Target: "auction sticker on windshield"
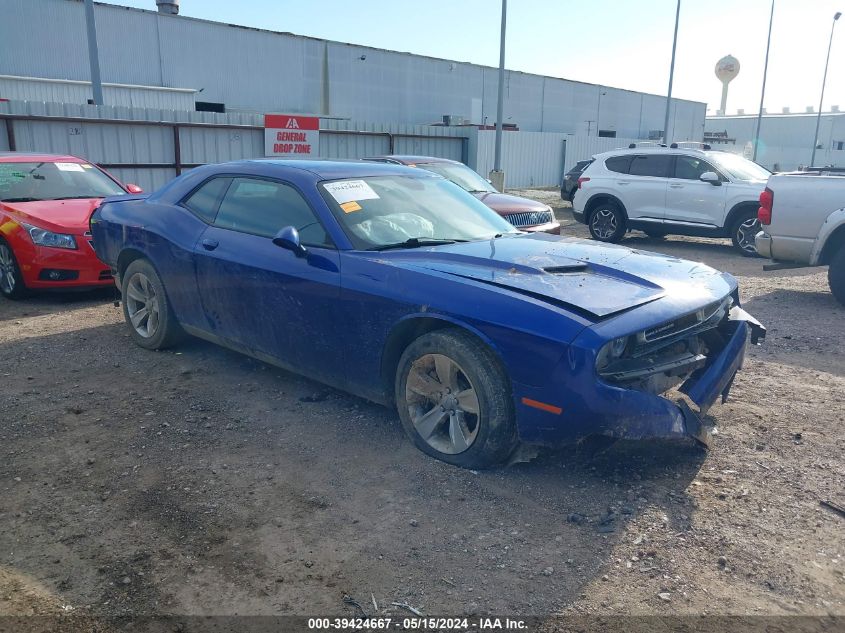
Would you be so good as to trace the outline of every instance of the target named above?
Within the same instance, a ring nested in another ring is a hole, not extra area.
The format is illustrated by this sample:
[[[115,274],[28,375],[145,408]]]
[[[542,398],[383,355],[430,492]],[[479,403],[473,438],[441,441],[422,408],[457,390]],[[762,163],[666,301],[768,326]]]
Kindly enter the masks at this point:
[[[337,181],[324,184],[324,187],[339,205],[352,201],[358,201],[372,199],[379,199],[379,195],[363,180],[350,180],[346,181]]]
[[[82,172],[84,171],[81,165],[76,163],[69,163],[57,162],[55,164],[57,169],[61,171],[72,172]]]

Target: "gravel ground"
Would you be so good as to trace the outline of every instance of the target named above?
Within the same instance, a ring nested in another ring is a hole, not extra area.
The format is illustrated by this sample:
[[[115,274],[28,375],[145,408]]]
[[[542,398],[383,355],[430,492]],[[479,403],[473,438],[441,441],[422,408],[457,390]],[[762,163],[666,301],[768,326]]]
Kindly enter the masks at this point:
[[[769,327],[768,341],[751,351],[728,402],[710,411],[721,428],[711,451],[662,443],[618,443],[605,450],[591,443],[540,454],[529,462],[487,472],[465,472],[425,457],[406,442],[394,412],[195,339],[167,352],[149,352],[132,345],[110,293],[43,295],[20,302],[0,301],[0,615],[79,613],[92,620],[130,614],[359,614],[343,597],[350,596],[372,614],[404,613],[391,602],[406,603],[427,614],[509,613],[554,619],[555,614],[845,614],[845,518],[819,504],[827,499],[845,507],[845,378],[843,310],[829,293],[823,268],[764,273],[760,261],[734,256],[727,241],[671,237],[657,242],[633,233],[627,244],[704,262],[737,275],[746,308]],[[587,235],[554,190],[522,192],[556,206],[566,234]]]

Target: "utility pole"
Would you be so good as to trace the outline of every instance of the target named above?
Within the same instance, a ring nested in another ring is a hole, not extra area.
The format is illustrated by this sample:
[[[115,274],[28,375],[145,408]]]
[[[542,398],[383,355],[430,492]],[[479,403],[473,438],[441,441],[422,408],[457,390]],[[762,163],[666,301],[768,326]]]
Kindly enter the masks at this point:
[[[502,145],[503,108],[504,88],[505,60],[505,40],[506,30],[507,0],[502,0],[501,26],[500,33],[500,55],[498,79],[498,92],[497,115],[495,137],[495,145],[494,168],[490,175],[491,182],[498,191],[504,191],[504,174],[501,163]]]
[[[760,103],[757,120],[754,140],[752,160],[756,163],[762,115],[766,84],[767,73],[771,35],[775,0],[772,0],[766,52]]]
[[[833,34],[836,23],[841,16],[841,12],[837,12],[834,16],[832,25],[824,73],[819,106],[814,137],[812,155],[810,163],[810,167],[815,166],[815,158],[818,141],[819,128],[826,80]]]
[[[673,82],[674,67],[675,63],[677,39],[679,19],[679,15],[681,0],[677,0],[676,17],[675,22],[673,42],[670,70],[669,82],[664,124],[664,129],[663,133],[664,139],[664,143],[668,144],[670,142],[668,136],[668,130],[670,115],[670,110]]]
[[[94,15],[94,11],[93,0],[85,0],[85,15],[86,19],[90,69],[94,105],[103,105],[103,97],[99,63],[98,48]]]

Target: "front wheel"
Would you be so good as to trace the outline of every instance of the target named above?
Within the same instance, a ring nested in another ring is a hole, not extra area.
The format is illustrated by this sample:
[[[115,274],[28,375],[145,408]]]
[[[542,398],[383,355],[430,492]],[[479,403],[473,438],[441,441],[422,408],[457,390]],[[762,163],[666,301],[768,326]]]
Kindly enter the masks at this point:
[[[154,350],[164,349],[171,346],[181,338],[182,332],[167,298],[162,281],[150,262],[144,259],[138,259],[129,264],[122,276],[122,292],[124,317],[130,328],[130,333],[135,343],[144,348]]]
[[[395,380],[395,396],[398,412],[405,432],[418,449],[435,458],[460,467],[475,469],[491,467],[506,460],[518,443],[510,383],[497,357],[484,344],[465,332],[450,329],[428,333],[413,341],[400,357]]]
[[[619,207],[611,203],[606,203],[598,206],[590,213],[588,226],[591,236],[598,241],[616,243],[620,241],[625,234],[626,230],[626,222],[624,214]]]
[[[828,282],[832,293],[839,303],[845,306],[845,247],[840,247],[838,251],[831,260],[828,271]]]
[[[754,257],[758,256],[756,248],[755,239],[756,235],[760,232],[761,226],[758,220],[755,212],[749,211],[742,214],[734,223],[731,229],[731,236],[734,246],[743,256],[750,257]]]
[[[27,291],[19,266],[12,250],[8,243],[0,238],[0,294],[9,299],[18,299],[22,298],[26,295]]]

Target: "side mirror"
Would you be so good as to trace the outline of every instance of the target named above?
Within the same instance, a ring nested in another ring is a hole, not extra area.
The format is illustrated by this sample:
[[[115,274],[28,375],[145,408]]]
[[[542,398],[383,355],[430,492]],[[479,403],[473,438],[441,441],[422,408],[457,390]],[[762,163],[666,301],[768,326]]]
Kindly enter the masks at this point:
[[[304,257],[307,253],[307,249],[301,244],[299,234],[296,228],[292,226],[288,226],[281,229],[272,240],[274,244],[280,247],[293,252],[298,257]]]
[[[138,194],[143,193],[143,189],[137,185],[130,183],[126,185],[126,189],[129,193],[134,194]]]
[[[709,171],[702,173],[699,177],[701,181],[710,183],[711,185],[718,186],[722,185],[720,178],[715,172]]]

